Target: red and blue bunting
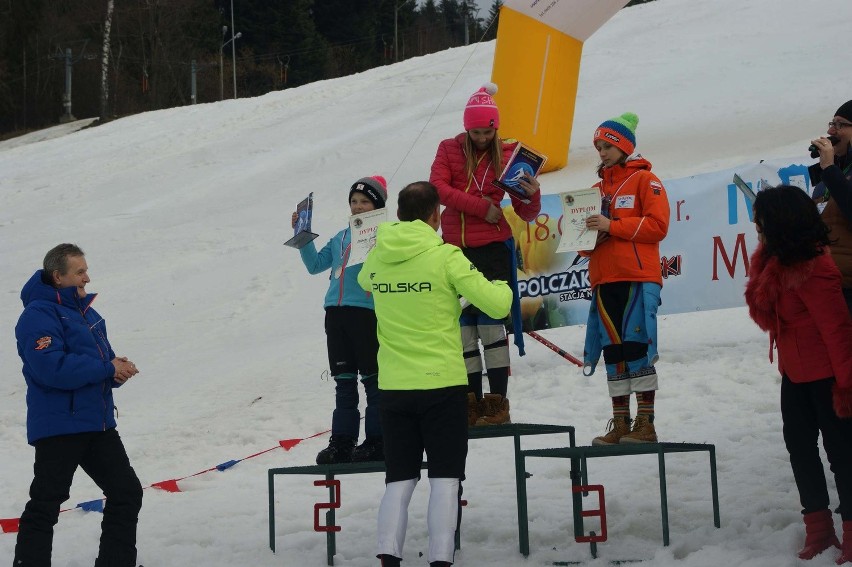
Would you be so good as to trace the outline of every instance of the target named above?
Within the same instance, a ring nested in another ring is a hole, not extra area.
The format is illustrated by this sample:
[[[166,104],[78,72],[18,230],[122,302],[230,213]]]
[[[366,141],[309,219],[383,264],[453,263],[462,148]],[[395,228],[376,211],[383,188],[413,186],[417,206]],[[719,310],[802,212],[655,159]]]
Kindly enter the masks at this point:
[[[304,438],[298,438],[279,440],[278,445],[240,459],[232,459],[215,466],[190,475],[156,482],[142,489],[154,488],[169,492],[181,492],[178,482],[193,477],[215,471],[223,472],[245,460],[254,458],[277,449],[290,450],[306,439],[311,439],[329,433],[330,429]],[[105,499],[98,499],[80,503],[74,508],[60,510],[60,513],[78,509],[88,512],[98,512],[103,513]],[[0,533],[15,533],[19,531],[19,524],[20,518],[0,519]]]

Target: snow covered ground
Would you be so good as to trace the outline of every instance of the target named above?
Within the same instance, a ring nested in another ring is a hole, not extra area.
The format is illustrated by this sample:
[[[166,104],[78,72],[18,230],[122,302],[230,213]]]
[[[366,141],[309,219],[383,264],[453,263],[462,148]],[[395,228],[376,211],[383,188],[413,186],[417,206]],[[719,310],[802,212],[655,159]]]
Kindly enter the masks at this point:
[[[142,372],[117,394],[120,430],[143,485],[184,477],[273,448],[221,472],[215,470],[179,482],[182,493],[147,488],[139,528],[139,562],[147,566],[325,566],[325,536],[312,531],[312,505],[327,495],[307,477],[278,477],[277,554],[267,549],[267,468],[310,464],[325,442],[333,403],[333,384],[323,378],[326,368],[321,305],[327,279],[307,275],[296,252],[280,244],[290,236],[289,213],[310,190],[315,192],[314,227],[323,242],[346,222],[348,186],[359,177],[379,173],[391,180],[391,204],[404,184],[427,177],[437,142],[460,131],[464,101],[490,76],[493,42],[427,56],[352,76],[259,97],[141,114],[98,127],[22,144],[13,140],[0,143],[0,376],[0,518],[18,518],[27,499],[33,453],[25,439],[25,388],[12,330],[20,312],[19,290],[50,248],[60,242],[77,242],[86,252],[99,311],[108,319],[115,351],[136,361]],[[525,560],[518,554],[511,439],[471,441],[460,566],[546,565],[561,560],[602,566],[611,560],[640,559],[657,566],[796,566],[795,551],[803,540],[798,501],[781,436],[777,373],[767,360],[767,341],[741,308],[661,318],[657,428],[663,440],[715,443],[717,449],[722,528],[713,528],[706,454],[673,455],[667,460],[672,544],[662,547],[656,458],[645,456],[590,460],[591,480],[606,485],[610,538],[592,561],[587,546],[573,543],[568,463],[547,459],[530,461],[529,499],[531,556]],[[585,44],[569,167],[540,178],[546,194],[593,183],[596,158],[590,139],[599,122],[628,110],[639,114],[638,147],[664,181],[775,157],[807,159],[805,149],[852,93],[843,77],[852,11],[850,0],[662,0],[621,11]],[[513,421],[573,424],[581,445],[602,432],[611,411],[600,373],[590,379],[540,344],[528,340],[528,356],[514,358],[510,394]],[[336,566],[373,566],[376,510],[383,487],[381,475],[344,478]],[[54,566],[85,567],[94,562],[101,515],[75,510],[61,514],[55,539]],[[412,503],[405,565],[425,565],[427,485],[422,482]],[[581,354],[583,327],[548,330],[545,336],[570,352]],[[75,481],[68,507],[102,496],[82,472]],[[15,535],[0,533],[0,562],[11,562]],[[526,438],[524,447],[547,447],[562,439]],[[831,552],[810,562],[814,567],[834,565]],[[277,447],[283,439],[304,439],[289,451]]]

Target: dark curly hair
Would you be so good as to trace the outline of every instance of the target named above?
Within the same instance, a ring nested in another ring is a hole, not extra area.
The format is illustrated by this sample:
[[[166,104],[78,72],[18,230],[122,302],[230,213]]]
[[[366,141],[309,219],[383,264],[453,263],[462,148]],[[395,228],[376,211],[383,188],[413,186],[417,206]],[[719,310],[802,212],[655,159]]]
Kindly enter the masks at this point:
[[[757,194],[753,207],[754,221],[763,238],[763,252],[767,257],[776,256],[782,265],[789,265],[808,260],[822,254],[825,247],[832,242],[829,238],[830,229],[822,220],[815,203],[801,188],[788,185],[765,188]]]

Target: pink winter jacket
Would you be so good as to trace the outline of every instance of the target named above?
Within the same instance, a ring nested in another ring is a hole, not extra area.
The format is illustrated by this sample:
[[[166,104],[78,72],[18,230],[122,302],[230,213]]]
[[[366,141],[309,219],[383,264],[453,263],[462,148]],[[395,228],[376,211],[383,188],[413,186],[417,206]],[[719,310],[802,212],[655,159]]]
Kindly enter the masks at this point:
[[[431,170],[430,181],[437,189],[444,208],[441,225],[444,242],[461,247],[478,247],[495,242],[504,242],[513,236],[506,220],[501,217],[498,223],[492,224],[484,220],[489,208],[489,202],[499,207],[506,192],[492,184],[495,177],[490,158],[484,152],[472,178],[466,174],[464,147],[466,132],[440,142]],[[530,203],[525,203],[511,196],[512,205],[518,216],[527,221],[535,219],[541,208],[541,191],[530,197]],[[503,141],[504,166],[518,142],[513,141]]]

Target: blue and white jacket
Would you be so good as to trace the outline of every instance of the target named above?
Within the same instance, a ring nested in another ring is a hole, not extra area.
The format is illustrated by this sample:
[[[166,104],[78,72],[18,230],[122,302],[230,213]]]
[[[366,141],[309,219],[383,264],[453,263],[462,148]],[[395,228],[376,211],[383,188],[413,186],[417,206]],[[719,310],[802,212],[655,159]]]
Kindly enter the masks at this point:
[[[40,439],[59,435],[106,430],[116,427],[112,389],[119,386],[113,380],[115,369],[111,361],[115,356],[107,338],[106,322],[91,306],[97,294],[88,294],[84,299],[78,296],[76,287],[57,289],[42,281],[43,270],[38,270],[23,287],[21,294],[24,309],[15,328],[18,353],[23,362],[23,373],[27,386],[27,438],[31,445]]]
[[[317,274],[330,269],[330,284],[325,296],[324,303],[324,308],[346,306],[360,307],[374,310],[373,296],[358,285],[357,278],[363,264],[359,264],[352,266],[347,265],[350,253],[350,232],[347,228],[337,233],[318,253],[313,240],[300,249],[301,259],[310,274]]]

